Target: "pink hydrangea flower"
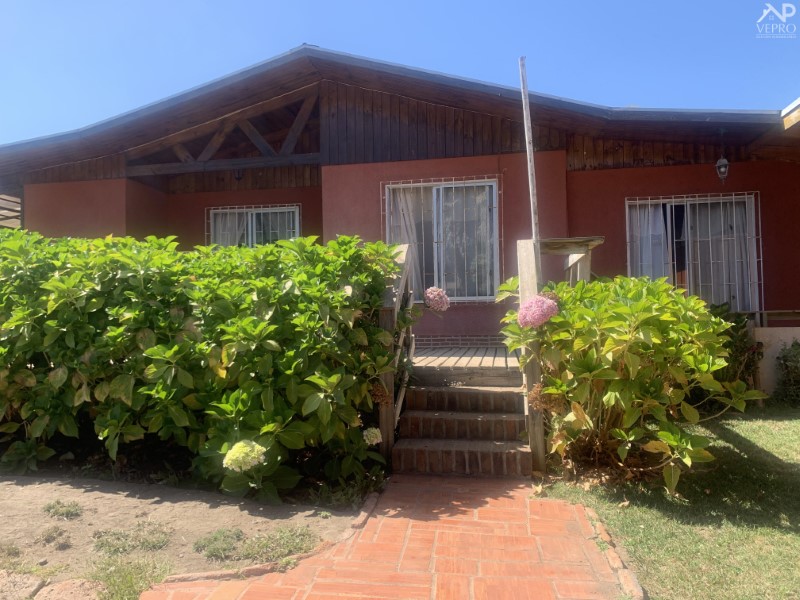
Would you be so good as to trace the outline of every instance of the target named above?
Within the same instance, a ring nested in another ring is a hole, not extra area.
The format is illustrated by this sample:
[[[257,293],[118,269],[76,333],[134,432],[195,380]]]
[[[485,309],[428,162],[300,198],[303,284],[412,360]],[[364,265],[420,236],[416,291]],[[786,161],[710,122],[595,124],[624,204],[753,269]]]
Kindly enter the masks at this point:
[[[524,327],[537,327],[543,324],[558,313],[558,306],[556,302],[545,296],[541,295],[537,295],[523,303],[520,308],[517,319],[519,324]]]
[[[425,292],[424,297],[426,306],[432,310],[438,312],[444,312],[449,308],[450,304],[449,298],[443,289],[436,287],[430,287]]]

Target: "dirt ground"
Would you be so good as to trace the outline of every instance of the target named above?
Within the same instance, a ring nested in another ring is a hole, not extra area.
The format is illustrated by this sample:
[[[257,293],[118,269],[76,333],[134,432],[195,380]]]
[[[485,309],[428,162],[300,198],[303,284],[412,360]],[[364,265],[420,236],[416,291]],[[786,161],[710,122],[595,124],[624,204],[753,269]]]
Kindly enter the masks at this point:
[[[93,532],[100,530],[130,530],[140,521],[154,521],[167,527],[171,531],[169,544],[161,550],[146,552],[147,556],[169,564],[171,574],[197,572],[245,566],[242,562],[211,562],[191,548],[197,539],[220,528],[241,529],[248,537],[264,533],[280,525],[309,525],[323,540],[336,541],[349,527],[356,512],[284,504],[275,506],[226,497],[216,493],[150,484],[138,484],[88,479],[61,479],[21,476],[17,477],[0,477],[0,544],[13,544],[22,551],[21,560],[33,565],[44,565],[52,582],[85,576],[102,555],[94,549]],[[76,501],[83,509],[82,516],[72,520],[53,518],[44,512],[45,505],[56,500],[64,502]],[[69,548],[57,549],[57,543],[45,543],[41,538],[43,532],[56,525],[63,529],[71,544]]]

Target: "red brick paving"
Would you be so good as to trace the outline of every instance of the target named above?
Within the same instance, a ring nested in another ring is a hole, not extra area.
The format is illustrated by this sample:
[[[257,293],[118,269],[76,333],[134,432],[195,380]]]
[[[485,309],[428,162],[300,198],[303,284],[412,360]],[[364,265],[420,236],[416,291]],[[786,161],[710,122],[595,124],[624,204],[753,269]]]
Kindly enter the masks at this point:
[[[555,500],[531,498],[529,484],[519,481],[414,475],[394,475],[364,527],[347,540],[299,563],[294,570],[241,580],[160,584],[143,594],[139,600],[327,600],[349,598],[496,600],[536,599],[571,600],[615,599],[622,594],[618,577],[594,539],[594,531],[582,507]]]

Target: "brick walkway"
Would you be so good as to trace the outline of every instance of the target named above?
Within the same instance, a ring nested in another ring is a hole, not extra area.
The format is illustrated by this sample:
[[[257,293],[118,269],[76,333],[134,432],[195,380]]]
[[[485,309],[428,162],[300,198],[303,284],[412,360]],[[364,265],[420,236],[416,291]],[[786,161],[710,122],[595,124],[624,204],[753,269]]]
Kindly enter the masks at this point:
[[[300,562],[296,568],[286,573],[272,573],[252,579],[161,584],[141,596],[141,600],[318,600],[354,598],[493,600],[516,599],[616,599],[622,595],[618,574],[594,539],[595,534],[583,508],[560,501],[530,498],[530,485],[518,480],[480,479],[395,474],[364,527],[348,540]]]

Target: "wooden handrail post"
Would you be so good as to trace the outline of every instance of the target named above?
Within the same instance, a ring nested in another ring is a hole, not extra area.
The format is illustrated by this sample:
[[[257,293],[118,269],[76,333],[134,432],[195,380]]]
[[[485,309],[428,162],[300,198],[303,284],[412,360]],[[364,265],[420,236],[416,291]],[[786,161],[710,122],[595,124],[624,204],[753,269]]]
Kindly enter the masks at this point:
[[[381,403],[379,409],[379,428],[381,432],[382,440],[380,447],[380,451],[384,458],[388,459],[394,444],[395,428],[395,421],[394,400],[395,396],[394,383],[394,372],[380,374],[381,381],[386,389],[389,402]],[[382,308],[379,315],[379,326],[387,331],[394,332],[395,324],[394,306]]]
[[[541,410],[534,409],[530,401],[530,393],[533,388],[541,379],[540,366],[536,356],[529,356],[527,363],[523,371],[523,378],[527,408],[527,426],[530,446],[533,456],[533,470],[544,474],[546,467],[546,444],[544,428],[544,417]],[[517,244],[520,290],[520,305],[539,292],[534,256],[536,251],[534,240],[519,240]],[[538,355],[538,347],[532,349],[533,353]]]
[[[383,306],[379,313],[379,327],[394,335],[397,324],[397,317],[402,305],[403,299],[409,291],[410,279],[409,263],[407,259],[409,246],[405,245],[399,247],[396,260],[401,270],[394,280],[388,282],[385,290]],[[380,403],[379,410],[379,427],[382,439],[380,446],[380,451],[384,458],[389,459],[395,440],[395,428],[396,424],[395,409],[396,396],[395,387],[395,373],[393,371],[379,375],[381,382],[386,389],[388,401]],[[397,348],[392,348],[392,356],[395,356]],[[404,343],[402,335],[399,344]]]

